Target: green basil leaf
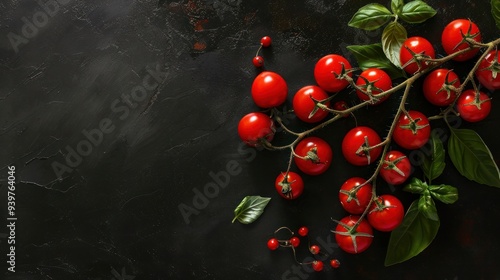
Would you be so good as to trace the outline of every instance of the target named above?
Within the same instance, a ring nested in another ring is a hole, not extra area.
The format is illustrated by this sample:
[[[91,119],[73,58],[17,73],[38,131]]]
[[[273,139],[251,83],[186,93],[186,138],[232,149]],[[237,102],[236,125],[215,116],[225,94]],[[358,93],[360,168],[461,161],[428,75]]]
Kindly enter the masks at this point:
[[[465,177],[478,183],[500,188],[500,172],[490,151],[479,135],[475,131],[468,129],[459,129],[451,128],[451,135],[448,141],[448,153],[452,162],[458,171]]]
[[[404,42],[407,38],[407,32],[405,28],[400,23],[393,21],[388,24],[384,29],[381,37],[382,43],[382,47],[385,55],[396,67],[401,67],[400,58],[400,50]]]
[[[423,1],[419,0],[415,0],[405,4],[402,9],[402,13],[398,16],[404,21],[411,23],[421,23],[434,16],[437,12],[431,7]]]
[[[405,191],[412,192],[410,193],[423,194],[425,190],[426,191],[428,187],[426,182],[422,182],[422,181],[415,177],[412,177],[410,181],[403,189]]]
[[[491,0],[491,12],[496,23],[497,28],[499,28],[500,30],[500,0]]]
[[[429,143],[431,148],[428,154],[426,154],[423,160],[422,169],[426,177],[431,181],[435,179],[441,175],[445,168],[445,150],[442,142],[436,134],[432,133]]]
[[[442,185],[430,185],[429,188],[430,193],[434,198],[439,200],[440,201],[447,204],[451,204],[457,201],[458,199],[458,192],[457,188],[454,187],[449,185],[445,185],[441,184]]]
[[[436,221],[440,221],[438,216],[436,207],[429,190],[426,190],[420,197],[419,201],[418,202],[418,208],[421,213],[428,219]]]
[[[404,6],[404,1],[402,0],[392,0],[391,3],[391,9],[394,14],[399,15],[401,14],[403,6]]]
[[[430,245],[437,234],[440,225],[439,221],[427,219],[419,210],[417,199],[410,206],[405,216],[401,225],[391,232],[388,248],[385,260],[385,266],[388,266],[403,262],[417,255]]]
[[[355,13],[347,25],[358,28],[366,30],[374,30],[382,26],[388,22],[391,18],[392,14],[387,8],[380,4],[376,3],[372,3],[362,7]]]
[[[239,204],[234,211],[235,216],[231,223],[233,223],[237,220],[244,224],[249,224],[255,221],[263,212],[265,208],[269,202],[271,198],[269,198],[258,196],[246,196]]]
[[[351,45],[346,48],[353,54],[357,61],[359,67],[363,70],[370,68],[378,68],[383,70],[393,79],[394,79],[406,76],[404,72],[393,64],[391,62],[385,55],[382,48],[382,44],[373,44],[369,45]]]

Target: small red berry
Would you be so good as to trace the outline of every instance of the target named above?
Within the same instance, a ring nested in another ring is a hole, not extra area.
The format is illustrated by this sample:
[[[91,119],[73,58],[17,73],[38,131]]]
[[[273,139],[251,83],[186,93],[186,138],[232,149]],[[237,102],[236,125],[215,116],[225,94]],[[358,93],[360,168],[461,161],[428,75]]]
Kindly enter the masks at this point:
[[[319,253],[320,251],[320,247],[316,245],[311,245],[309,249],[312,254],[315,255]]]
[[[333,108],[335,110],[339,111],[343,111],[349,108],[346,102],[344,101],[338,101],[334,103]],[[349,117],[349,115],[347,114],[345,115],[343,116],[345,117]]]
[[[271,250],[276,250],[279,246],[279,242],[276,238],[272,238],[270,239],[269,239],[267,243],[267,247]]]
[[[292,237],[289,241],[292,246],[294,247],[298,247],[300,243],[300,239],[297,237]]]
[[[303,236],[307,236],[308,232],[308,228],[304,226],[304,227],[299,228],[298,233],[299,235],[305,237]]]
[[[258,68],[262,67],[264,64],[264,60],[262,56],[255,56],[252,60],[253,65]]]
[[[336,259],[332,259],[330,262],[330,265],[334,268],[338,268],[340,266],[340,262]]]
[[[271,37],[267,36],[263,36],[265,37],[262,37],[260,41],[262,46],[265,47],[269,47],[271,45],[272,41]]]
[[[323,270],[323,262],[318,260],[316,260],[312,262],[312,267],[315,271],[319,271],[318,272]]]

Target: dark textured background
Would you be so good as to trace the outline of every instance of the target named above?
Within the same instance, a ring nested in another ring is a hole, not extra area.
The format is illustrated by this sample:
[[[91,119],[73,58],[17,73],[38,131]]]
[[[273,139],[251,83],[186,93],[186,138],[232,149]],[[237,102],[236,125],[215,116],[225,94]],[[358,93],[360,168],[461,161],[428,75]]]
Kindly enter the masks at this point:
[[[269,1],[213,0],[150,1],[146,0],[62,1],[58,9],[44,21],[41,6],[34,1],[3,0],[0,4],[0,191],[2,217],[6,216],[6,191],[7,166],[14,165],[17,171],[16,208],[16,273],[0,272],[4,279],[280,279],[353,279],[500,279],[498,247],[499,189],[478,185],[463,178],[450,165],[436,183],[450,183],[460,190],[460,200],[454,205],[437,204],[442,223],[437,238],[420,256],[387,269],[383,265],[389,235],[377,232],[371,249],[359,255],[347,255],[332,245],[328,250],[343,263],[339,270],[326,269],[322,273],[293,272],[294,262],[290,250],[269,251],[264,244],[279,226],[309,226],[312,239],[333,240],[330,231],[335,225],[329,218],[341,219],[345,214],[337,200],[338,187],[350,176],[370,176],[373,167],[358,168],[348,165],[340,154],[341,137],[354,125],[352,118],[337,123],[317,133],[332,145],[334,153],[333,165],[326,174],[317,177],[305,176],[306,192],[298,201],[283,201],[274,190],[273,183],[278,173],[286,169],[287,153],[256,151],[242,146],[236,132],[237,123],[244,114],[257,110],[250,97],[250,85],[258,71],[250,64],[262,36],[269,35],[274,39],[272,48],[263,50],[267,70],[279,72],[289,84],[290,98],[300,87],[314,83],[312,72],[316,60],[329,53],[348,55],[346,45],[379,42],[380,32],[365,33],[348,27],[347,22],[358,8],[372,1],[277,0]],[[441,54],[440,33],[446,23],[457,17],[471,18],[480,26],[485,41],[499,37],[485,1],[427,1],[439,11],[434,18],[421,25],[406,25],[409,35],[422,35],[430,39]],[[214,180],[210,174],[221,174],[229,162],[241,168],[205,207],[185,220],[178,209],[181,204],[193,207],[195,192]],[[252,225],[231,224],[234,208],[245,195],[260,195],[272,198],[263,216]],[[357,112],[358,124],[373,126],[383,136],[399,99],[395,96],[382,105]],[[98,129],[103,121],[111,127],[81,160],[73,158],[74,165],[58,179],[53,164],[67,164],[64,158],[86,140],[84,133]],[[461,126],[475,129],[488,144],[495,158],[500,158],[497,129],[500,118],[498,99],[494,98],[492,115],[479,124]],[[40,16],[39,28],[14,49],[9,40],[9,32],[21,36],[25,18],[32,23],[34,14]],[[417,84],[407,106],[431,115],[440,112],[423,101]],[[407,205],[416,197],[381,183],[379,192],[396,194]],[[7,256],[7,229],[0,230],[1,264],[5,267]],[[152,85],[127,106],[126,99],[145,82]],[[290,119],[291,125],[299,130],[307,126]],[[467,65],[451,66],[463,75]],[[279,133],[276,140],[286,142],[286,135]],[[307,255],[301,250],[297,256],[300,261]],[[354,96],[345,94],[347,99],[354,103]]]

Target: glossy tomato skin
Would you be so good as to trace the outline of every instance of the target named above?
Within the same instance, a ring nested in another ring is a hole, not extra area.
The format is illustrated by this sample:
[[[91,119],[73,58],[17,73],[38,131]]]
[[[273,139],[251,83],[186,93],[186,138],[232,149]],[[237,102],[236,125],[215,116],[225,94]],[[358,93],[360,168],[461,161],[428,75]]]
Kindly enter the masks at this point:
[[[473,89],[469,89],[464,91],[460,96],[457,101],[456,107],[459,114],[460,114],[461,118],[469,122],[477,122],[482,120],[486,118],[490,114],[491,110],[491,99],[483,92],[479,91],[479,98],[480,99],[476,100],[476,93]]]
[[[401,114],[396,125],[393,135],[393,139],[397,144],[403,148],[410,150],[421,148],[422,146],[426,144],[430,136],[431,130],[429,122],[425,115],[418,111],[408,111],[408,115],[404,114]]]
[[[434,48],[430,42],[426,39],[422,37],[415,36],[406,39],[403,44],[400,51],[400,58],[401,66],[405,66],[404,69],[406,72],[412,75],[419,71],[426,69],[429,65],[422,61],[420,64],[420,70],[418,65],[416,61],[410,62],[413,58],[413,54],[409,51],[411,50],[415,55],[423,55],[434,60],[435,56],[435,52]]]
[[[385,232],[391,231],[395,229],[402,223],[405,213],[404,207],[400,200],[396,197],[392,195],[386,194],[380,196],[376,198],[374,202],[371,204],[367,219],[370,225],[377,230]]]
[[[361,147],[365,146],[365,139],[369,140],[368,141],[368,146],[371,147],[381,143],[381,140],[377,132],[370,128],[365,126],[360,126],[352,129],[345,135],[342,144],[342,152],[346,160],[350,163],[357,166],[365,166],[375,162],[380,155],[383,147],[379,147],[369,150],[367,154]]]
[[[500,89],[500,50],[491,50],[485,57],[481,62],[475,74],[478,80],[483,86],[492,91]]]
[[[319,87],[314,85],[306,86],[298,90],[293,99],[293,104],[292,102],[294,112],[299,119],[305,122],[309,123],[313,123],[318,122],[324,119],[330,113],[322,109],[319,109],[309,118],[310,113],[316,108],[315,104],[311,97],[318,101],[324,100],[329,97],[325,91]],[[326,106],[330,106],[330,101],[323,103]]]
[[[471,38],[477,42],[481,42],[482,39],[480,31],[477,25],[473,22],[467,19],[456,19],[451,22],[443,29],[441,38],[441,42],[444,50],[448,55],[456,52],[462,50],[469,48],[469,44],[466,42],[464,42],[464,36]],[[470,59],[474,57],[478,52],[480,48],[476,48],[457,56],[452,60],[459,61],[465,61]]]
[[[332,150],[330,146],[327,142],[322,139],[318,137],[308,137],[303,139],[299,142],[295,148],[295,154],[301,157],[307,157],[308,153],[315,158],[301,159],[303,158],[294,157],[294,161],[296,165],[300,170],[306,174],[311,175],[318,175],[324,173],[330,167],[333,155]]]
[[[275,187],[279,195],[284,198],[289,200],[296,199],[302,195],[304,188],[304,183],[300,175],[297,173],[289,171],[288,174],[285,172],[280,173],[277,177],[275,181]]]
[[[238,133],[242,141],[246,143],[247,145],[255,147],[260,145],[261,139],[266,139],[269,143],[273,139],[275,131],[274,123],[271,118],[267,115],[263,113],[258,112],[254,112],[246,115],[241,119],[238,125]]]
[[[447,106],[451,104],[455,99],[457,95],[456,91],[452,88],[458,89],[460,87],[461,83],[457,74],[451,70],[442,68],[436,69],[429,73],[424,80],[423,87],[423,93],[425,98],[432,104],[438,106]]]
[[[411,173],[411,163],[407,156],[403,153],[396,150],[392,150],[387,153],[384,159],[384,162],[380,171],[381,177],[389,184],[395,185],[399,185],[405,182],[409,177]]]
[[[365,220],[362,220],[357,227],[356,232],[368,235],[371,235],[371,237],[365,236],[356,236],[356,241],[357,247],[354,246],[353,240],[352,236],[335,233],[335,238],[337,243],[342,250],[348,253],[354,254],[358,254],[368,249],[373,241],[373,230],[369,223]],[[360,218],[359,216],[351,215],[340,220],[340,222],[352,228]],[[336,227],[335,231],[340,232],[346,232],[350,231],[339,223]]]
[[[342,79],[337,79],[335,74],[340,75],[342,72],[342,64],[345,70],[351,70],[351,65],[347,59],[342,56],[335,54],[329,54],[319,59],[315,66],[314,71],[314,76],[317,83],[321,88],[328,92],[338,92],[347,87],[349,84],[346,80]],[[347,74],[351,77],[352,75],[351,73]]]
[[[377,95],[392,88],[392,81],[389,75],[384,71],[380,69],[376,68],[370,68],[363,71],[358,78],[356,82],[356,85],[366,91],[370,88],[372,94],[376,96]],[[361,101],[365,101],[370,100],[370,97],[365,93],[359,90],[356,90],[356,94]],[[390,96],[386,96],[374,103],[375,104],[379,104],[388,98]]]
[[[362,184],[366,182],[366,180],[362,178],[358,177],[352,177],[345,181],[341,187],[339,193],[339,199],[344,210],[351,214],[362,214],[370,202],[372,195],[372,185],[369,183],[367,183],[361,187],[358,187]],[[354,189],[359,188],[356,192]]]
[[[286,82],[283,77],[278,74],[274,72],[268,71],[264,71],[257,75],[254,79],[251,90],[252,97],[257,106],[264,108],[270,108],[279,106],[286,101],[288,91],[288,87]]]

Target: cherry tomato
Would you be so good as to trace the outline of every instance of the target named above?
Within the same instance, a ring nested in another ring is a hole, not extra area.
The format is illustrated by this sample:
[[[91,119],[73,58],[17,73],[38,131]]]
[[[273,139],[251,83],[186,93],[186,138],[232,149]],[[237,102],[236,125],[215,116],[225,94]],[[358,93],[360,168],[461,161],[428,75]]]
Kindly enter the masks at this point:
[[[388,184],[397,185],[404,183],[407,180],[411,173],[411,165],[410,161],[406,155],[401,152],[396,150],[392,150],[387,153],[384,159],[384,162],[380,171],[381,176]]]
[[[397,144],[403,148],[411,150],[419,148],[426,144],[430,136],[431,128],[428,120],[426,116],[420,112],[416,111],[408,111],[408,114],[402,114],[399,118],[397,122],[396,127],[393,134],[393,139]]]
[[[332,150],[330,146],[327,142],[320,138],[316,137],[308,137],[301,140],[297,145],[295,149],[295,154],[298,155],[294,157],[294,161],[296,165],[300,170],[306,174],[311,175],[318,175],[324,173],[328,169],[331,164],[332,159],[333,155]]]
[[[267,245],[267,246],[269,250],[273,250],[273,251],[277,249],[280,245],[278,239],[274,238],[272,238],[268,240]]]
[[[359,216],[354,216],[350,215],[341,219],[337,226],[334,232],[336,241],[340,248],[346,252],[353,254],[357,254],[362,252],[369,248],[373,240],[373,230],[369,223],[365,220],[361,220],[357,228],[353,231],[353,227],[360,218]]]
[[[451,70],[440,68],[442,69],[437,69],[428,74],[424,80],[423,87],[423,93],[425,98],[432,104],[438,106],[447,106],[451,104],[455,99],[457,94],[456,90],[460,87],[461,83],[456,73]]]
[[[496,50],[491,50],[485,57],[481,62],[475,74],[478,80],[483,86],[492,91],[500,89],[500,51]]]
[[[315,260],[312,262],[312,266],[313,270],[318,272],[323,270],[324,265],[322,261],[320,260]]]
[[[430,65],[425,61],[421,59],[428,58],[435,59],[435,51],[431,43],[426,39],[422,37],[415,36],[408,38],[404,41],[400,51],[400,61],[403,68],[406,72],[412,75],[419,71],[426,69]]]
[[[259,68],[263,66],[264,64],[264,60],[262,56],[255,56],[254,58],[253,56],[252,62],[255,67]]]
[[[376,161],[376,159],[380,156],[382,149],[380,146],[375,148],[369,149],[369,148],[381,143],[381,140],[378,134],[372,129],[368,127],[364,126],[360,126],[352,129],[346,134],[342,142],[342,152],[346,160],[350,163],[357,166],[363,166],[368,165]]]
[[[287,97],[288,88],[287,84],[283,78],[278,74],[274,72],[268,71],[264,71],[257,75],[254,79],[251,90],[252,97],[257,106],[264,108],[270,108],[278,106],[284,103]]]
[[[489,114],[491,110],[491,100],[486,94],[481,91],[477,92],[471,89],[464,91],[460,96],[457,101],[457,110],[461,117],[463,119],[469,122],[477,122],[482,120],[486,118]]]
[[[349,108],[349,107],[345,101],[341,100],[336,102],[333,104],[333,109],[339,111],[343,111]],[[350,114],[346,114],[342,116],[345,118],[350,116],[348,115]]]
[[[255,147],[261,145],[263,140],[272,141],[275,132],[275,128],[274,123],[271,118],[267,115],[263,113],[257,112],[246,114],[241,120],[238,125],[238,133],[242,141],[251,146]]]
[[[441,38],[441,42],[444,50],[448,55],[465,49],[469,48],[469,43],[465,41],[467,37],[477,42],[481,42],[482,39],[480,31],[477,25],[471,21],[467,19],[456,19],[449,23],[443,30]],[[458,61],[465,61],[470,59],[474,57],[478,52],[480,48],[475,48],[460,55],[456,56],[453,60]]]
[[[368,221],[372,227],[380,231],[387,232],[391,231],[395,229],[402,223],[405,213],[404,207],[399,199],[392,195],[385,194],[378,197],[374,201],[371,205],[367,218]]]
[[[271,37],[269,36],[265,36],[261,38],[260,42],[263,47],[269,47],[271,45],[272,41]]]
[[[351,70],[351,66],[348,60],[342,56],[335,54],[329,54],[319,59],[315,66],[314,71],[314,76],[317,83],[321,88],[328,92],[338,92],[347,87],[350,84],[344,79],[338,79],[337,76],[342,74],[343,68],[344,71]],[[352,73],[347,74],[351,77]]]
[[[303,192],[304,188],[304,183],[300,175],[294,172],[289,171],[287,175],[285,172],[280,173],[277,177],[275,181],[275,187],[280,196],[286,199],[295,199],[301,196]]]
[[[341,187],[339,193],[339,199],[343,208],[351,214],[362,214],[367,207],[370,202],[372,195],[372,186],[369,182],[365,184],[366,180],[362,178],[358,177],[352,177],[345,181]],[[360,187],[363,183],[364,184],[364,185]]]
[[[380,69],[376,68],[370,68],[363,71],[358,78],[356,82],[357,86],[363,89],[363,91],[357,90],[356,93],[361,101],[366,101],[371,99],[369,93],[375,96],[379,94],[392,88],[392,81],[389,75],[384,71]],[[385,96],[372,104],[379,104],[388,98],[390,96]]]
[[[309,123],[313,123],[318,122],[324,119],[330,112],[318,108],[315,104],[311,97],[318,101],[324,100],[329,97],[327,93],[324,90],[317,86],[312,85],[310,86],[305,86],[298,90],[293,99],[293,108],[294,112],[299,119],[305,122]],[[330,101],[324,103],[325,106],[330,106]],[[310,117],[309,117],[312,111],[315,110],[317,111]]]

